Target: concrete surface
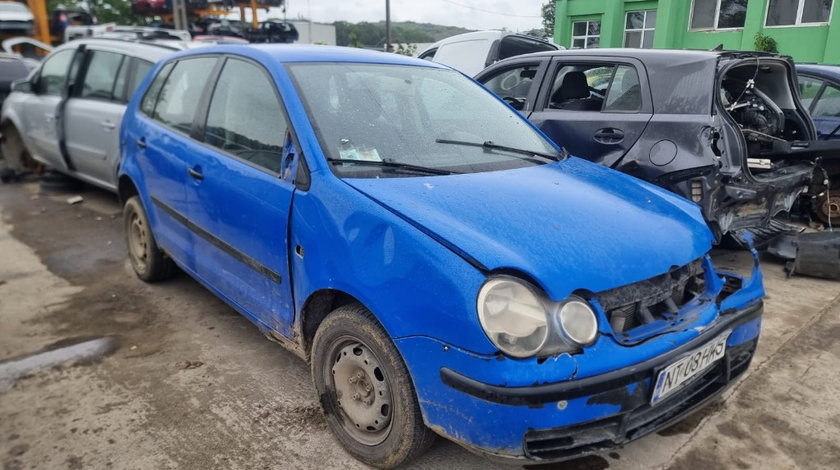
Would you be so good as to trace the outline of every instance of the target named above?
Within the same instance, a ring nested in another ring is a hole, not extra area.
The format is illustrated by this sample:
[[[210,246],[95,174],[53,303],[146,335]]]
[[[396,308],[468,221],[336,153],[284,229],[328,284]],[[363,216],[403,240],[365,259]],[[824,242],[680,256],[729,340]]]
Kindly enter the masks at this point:
[[[0,185],[0,361],[98,337],[112,336],[118,339],[117,349],[102,361],[41,371],[17,381],[11,390],[0,392],[0,460],[3,470],[39,468],[297,468],[365,468],[345,453],[327,429],[319,411],[307,365],[264,337],[251,324],[185,275],[153,287],[136,279],[126,261],[119,205],[113,195],[88,187],[56,192],[42,191],[35,180],[20,184]],[[679,424],[630,444],[620,451],[539,468],[549,469],[736,468],[741,469],[840,468],[840,318],[840,283],[800,277],[785,279],[780,263],[765,258],[763,267],[768,294],[761,342],[750,371],[727,395]],[[485,470],[496,465],[439,438],[433,449],[409,467],[417,469],[456,468]],[[715,263],[741,270],[750,263],[744,253],[719,253]],[[79,194],[85,202],[69,206],[67,198]]]

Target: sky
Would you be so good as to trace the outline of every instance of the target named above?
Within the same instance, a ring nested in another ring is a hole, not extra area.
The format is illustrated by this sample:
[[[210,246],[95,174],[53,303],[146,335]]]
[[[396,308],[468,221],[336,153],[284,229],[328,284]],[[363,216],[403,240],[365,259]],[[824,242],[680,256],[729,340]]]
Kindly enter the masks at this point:
[[[488,0],[390,0],[391,21],[412,21],[464,27],[470,29],[497,29],[506,28],[512,31],[525,31],[535,28],[541,28],[541,5],[548,0],[520,0],[514,1]],[[290,19],[311,17],[313,21],[330,23],[334,21],[358,22],[363,21],[376,22],[385,19],[385,0],[286,0],[287,8],[286,16]],[[279,11],[272,11],[270,16],[280,16]]]

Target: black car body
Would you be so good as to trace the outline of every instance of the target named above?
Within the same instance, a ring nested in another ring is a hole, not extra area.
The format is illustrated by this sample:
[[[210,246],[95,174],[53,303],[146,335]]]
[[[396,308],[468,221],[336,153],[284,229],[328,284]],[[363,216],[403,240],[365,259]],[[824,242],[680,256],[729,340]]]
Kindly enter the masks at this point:
[[[531,54],[498,62],[479,73],[475,78],[511,104],[570,153],[638,177],[663,187],[699,204],[711,229],[719,239],[725,234],[744,229],[767,229],[773,216],[790,210],[797,197],[808,189],[818,151],[812,145],[816,137],[815,127],[796,91],[796,73],[789,57],[751,52],[649,50],[641,49],[589,49]]]
[[[840,145],[840,66],[832,65],[796,64],[798,77],[800,96],[803,103],[808,109],[815,124],[819,140],[831,141]],[[822,221],[828,223],[837,223],[840,219],[840,155],[834,154],[827,154],[822,163],[825,172],[819,172],[816,177],[823,177],[829,181],[825,185],[829,187],[829,191],[816,196],[814,206],[814,213]]]

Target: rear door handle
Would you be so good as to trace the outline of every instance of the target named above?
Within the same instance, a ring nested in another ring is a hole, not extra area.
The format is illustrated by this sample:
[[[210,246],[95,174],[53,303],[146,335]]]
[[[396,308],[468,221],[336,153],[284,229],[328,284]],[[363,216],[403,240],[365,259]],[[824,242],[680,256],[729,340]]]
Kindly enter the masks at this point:
[[[203,180],[204,178],[203,174],[199,171],[193,168],[189,168],[188,170],[188,174],[193,178],[197,180]]]
[[[47,122],[49,123],[54,121],[56,116],[54,113],[46,112],[44,113]]]
[[[140,148],[141,148],[145,149],[147,145],[144,138],[139,138],[138,140],[137,138],[136,145]]]
[[[624,138],[624,133],[622,130],[614,128],[603,128],[598,130],[597,130],[593,137],[598,142],[605,144],[616,144],[621,142]]]
[[[116,125],[112,122],[107,120],[101,122],[102,127],[107,131],[113,130],[114,129]]]

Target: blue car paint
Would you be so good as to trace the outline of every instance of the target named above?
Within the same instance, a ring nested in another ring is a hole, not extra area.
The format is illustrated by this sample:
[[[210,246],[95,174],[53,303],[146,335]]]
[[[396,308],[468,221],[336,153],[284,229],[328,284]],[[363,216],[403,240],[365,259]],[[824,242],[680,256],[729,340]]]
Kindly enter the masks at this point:
[[[345,292],[367,307],[394,339],[412,375],[426,424],[464,445],[521,457],[523,430],[573,424],[618,413],[617,405],[587,403],[587,397],[572,399],[563,410],[548,405],[534,408],[493,404],[454,390],[441,382],[440,369],[445,366],[487,383],[510,386],[560,382],[624,368],[668,351],[700,335],[717,320],[722,310],[743,308],[763,296],[762,278],[756,266],[751,279],[719,305],[711,301],[724,286],[706,259],[707,293],[705,300],[686,305],[685,317],[693,319],[672,331],[632,347],[620,346],[611,338],[604,313],[598,310],[601,335],[595,344],[576,356],[564,354],[542,361],[505,359],[485,336],[477,319],[475,301],[479,288],[492,270],[516,271],[538,283],[551,299],[560,300],[577,290],[597,292],[645,279],[704,256],[713,241],[696,205],[652,185],[578,159],[516,170],[462,175],[384,179],[338,179],[331,171],[283,63],[301,61],[365,61],[420,66],[436,65],[399,56],[316,47],[233,47],[217,46],[174,56],[221,53],[246,56],[266,66],[282,97],[311,181],[307,190],[286,188],[286,181],[275,181],[279,191],[289,191],[288,232],[272,234],[260,227],[228,234],[230,243],[258,258],[271,249],[289,261],[290,270],[273,293],[290,300],[275,311],[257,311],[230,292],[237,288],[207,275],[196,256],[203,241],[194,234],[182,232],[171,217],[157,208],[151,197],[170,188],[174,203],[187,203],[189,190],[177,187],[189,164],[151,168],[148,156],[131,144],[143,135],[163,148],[177,141],[179,157],[185,161],[206,148],[158,125],[138,112],[139,101],[161,64],[151,72],[129,104],[121,132],[123,163],[120,173],[135,182],[157,240],[185,270],[267,332],[275,332],[299,344],[306,301],[323,290]],[[730,346],[758,338],[761,317],[735,329],[729,339]],[[242,272],[238,261],[217,256],[215,268]],[[234,183],[250,189],[252,175],[241,173]],[[259,181],[259,193],[271,199],[270,181]],[[205,163],[203,170],[226,172],[236,169]],[[224,206],[230,211],[246,210],[241,199]],[[293,255],[295,246],[302,246],[305,256]],[[254,236],[269,238],[255,247]],[[248,281],[234,274],[232,283]],[[265,285],[241,286],[240,291]]]

